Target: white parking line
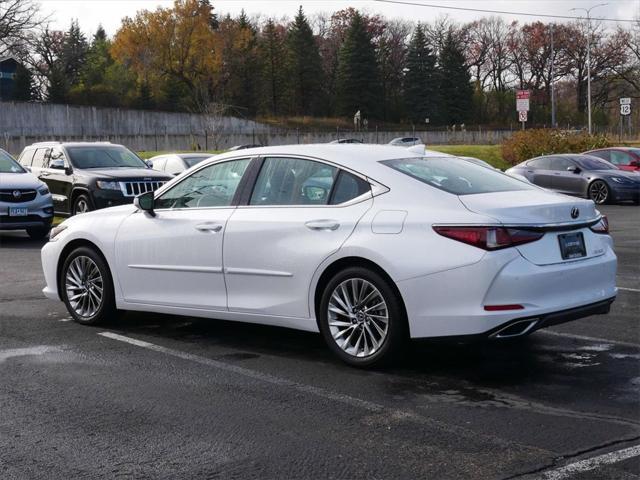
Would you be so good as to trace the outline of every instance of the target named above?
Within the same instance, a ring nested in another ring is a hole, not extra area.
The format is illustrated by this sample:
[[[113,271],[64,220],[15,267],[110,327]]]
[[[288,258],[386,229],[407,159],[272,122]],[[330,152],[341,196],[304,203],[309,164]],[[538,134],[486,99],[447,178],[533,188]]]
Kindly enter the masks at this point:
[[[640,292],[640,289],[631,288],[627,287],[618,287],[618,290],[628,291],[635,292]]]
[[[108,338],[176,357],[219,369],[280,386],[284,386],[295,389],[301,392],[308,393],[330,400],[335,401],[352,406],[361,408],[371,412],[378,413],[383,411],[385,407],[379,404],[356,398],[348,395],[331,392],[324,389],[291,381],[268,374],[184,352],[168,348],[158,345],[110,332],[101,332],[97,334]]]
[[[564,479],[576,474],[594,470],[601,466],[617,463],[640,455],[640,445],[631,447],[591,458],[579,461],[544,473],[542,478],[546,480],[559,480]]]
[[[621,341],[616,341],[608,339],[586,336],[574,334],[558,332],[549,330],[539,330],[537,333],[548,335],[568,338],[593,342],[604,344],[610,344],[634,348],[640,348],[640,343],[627,342]]]

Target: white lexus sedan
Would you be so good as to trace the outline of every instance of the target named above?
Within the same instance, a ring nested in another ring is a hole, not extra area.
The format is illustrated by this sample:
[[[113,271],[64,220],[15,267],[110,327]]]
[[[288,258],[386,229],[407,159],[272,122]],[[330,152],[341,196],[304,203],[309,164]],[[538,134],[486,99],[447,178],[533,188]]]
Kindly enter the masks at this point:
[[[258,148],[222,154],[198,164],[157,190],[140,195],[133,204],[100,210],[67,219],[52,231],[50,242],[41,250],[47,297],[63,301],[77,323],[95,324],[109,320],[123,310],[155,312],[275,325],[321,333],[331,350],[350,365],[368,366],[387,361],[401,349],[405,339],[430,337],[497,338],[520,336],[557,323],[607,312],[616,295],[616,261],[606,219],[596,211],[593,202],[553,193],[466,160],[450,157],[426,157],[420,153],[388,146],[326,144]]]

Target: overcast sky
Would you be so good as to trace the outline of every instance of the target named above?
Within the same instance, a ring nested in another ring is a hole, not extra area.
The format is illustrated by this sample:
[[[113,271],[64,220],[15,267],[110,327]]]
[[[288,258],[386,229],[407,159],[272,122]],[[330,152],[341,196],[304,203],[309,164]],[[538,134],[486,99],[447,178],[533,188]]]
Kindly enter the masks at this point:
[[[473,20],[491,14],[487,13],[473,12],[384,3],[372,0],[211,0],[218,13],[236,15],[244,8],[249,16],[260,14],[266,17],[293,17],[299,5],[302,5],[306,13],[331,12],[351,6],[372,13],[379,13],[390,18],[397,17],[426,22],[436,17],[445,15],[462,22]],[[159,6],[172,6],[173,0],[40,0],[42,13],[48,15],[56,28],[66,29],[73,18],[78,19],[83,30],[87,33],[94,32],[98,25],[102,24],[109,34],[113,35],[119,27],[121,18],[127,16],[134,16],[139,9],[149,9],[153,10]],[[408,2],[457,7],[555,15],[584,15],[584,12],[571,12],[571,8],[588,8],[601,2],[609,5],[594,9],[591,16],[598,17],[632,19],[640,15],[640,0],[405,0]],[[537,20],[533,17],[509,15],[500,15],[509,20],[519,20],[525,22]],[[552,21],[541,17],[538,19]]]

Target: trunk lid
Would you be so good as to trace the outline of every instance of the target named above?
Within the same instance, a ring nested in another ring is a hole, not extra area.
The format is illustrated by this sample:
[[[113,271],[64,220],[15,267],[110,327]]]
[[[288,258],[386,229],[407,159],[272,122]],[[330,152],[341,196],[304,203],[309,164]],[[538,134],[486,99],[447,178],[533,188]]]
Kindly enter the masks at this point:
[[[466,208],[476,213],[487,215],[503,225],[529,227],[545,227],[549,229],[540,240],[516,247],[522,256],[536,265],[545,265],[582,260],[604,254],[606,250],[606,236],[593,233],[585,224],[598,218],[598,213],[592,201],[572,197],[542,190],[527,190],[525,191],[503,192],[459,196],[460,200]],[[560,247],[560,236],[574,232],[582,232],[586,255],[579,258],[563,259]]]

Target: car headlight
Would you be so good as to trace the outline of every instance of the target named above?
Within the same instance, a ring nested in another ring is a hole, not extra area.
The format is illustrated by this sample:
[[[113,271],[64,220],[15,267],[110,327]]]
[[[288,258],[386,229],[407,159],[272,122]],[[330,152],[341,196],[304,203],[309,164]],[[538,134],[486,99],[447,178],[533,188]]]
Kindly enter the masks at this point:
[[[69,227],[63,223],[62,223],[50,229],[49,241],[55,241],[57,236]]]
[[[38,190],[40,194],[40,195],[44,196],[49,194],[49,189],[47,187],[43,187]]]
[[[626,178],[621,177],[617,177],[613,176],[615,177],[611,177],[611,180],[617,183],[622,184],[630,184],[634,182]]]
[[[119,182],[113,181],[107,181],[99,180],[95,182],[97,183],[96,184],[99,189],[108,190],[120,190],[120,187]]]

